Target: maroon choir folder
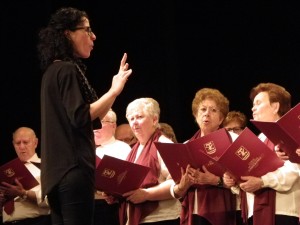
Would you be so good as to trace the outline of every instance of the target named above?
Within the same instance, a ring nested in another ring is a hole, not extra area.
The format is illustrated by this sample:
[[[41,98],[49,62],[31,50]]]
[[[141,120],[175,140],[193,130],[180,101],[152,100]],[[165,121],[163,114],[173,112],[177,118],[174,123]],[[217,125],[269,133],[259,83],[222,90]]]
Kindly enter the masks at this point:
[[[24,188],[24,189],[28,190],[40,184],[38,182],[27,168],[22,161],[19,160],[19,158],[15,158],[17,159],[12,160],[5,164],[0,167],[0,181],[2,182],[6,182],[14,185],[16,177],[21,182]]]
[[[280,144],[282,150],[284,150],[289,157],[290,162],[300,163],[300,157],[296,154],[295,150],[300,147],[300,102],[296,106],[291,109],[276,122],[264,122],[260,121],[250,120],[255,126],[271,140],[275,145]]]
[[[168,143],[154,142],[173,179],[176,183],[180,181],[181,175],[181,168],[185,169],[188,164],[194,168],[198,168],[201,170],[202,165],[205,165],[208,170],[216,175],[221,176],[225,173],[224,168],[217,164],[216,162],[232,142],[231,137],[227,131],[223,128],[205,136],[186,143]]]
[[[273,150],[272,150],[255,135],[250,129],[246,127],[243,131],[234,142],[233,142],[219,159],[217,162],[221,165],[239,182],[241,176],[254,176],[259,177],[269,172],[274,171],[280,167],[284,165],[284,161],[279,158]]]
[[[122,197],[122,194],[132,190],[138,189],[144,180],[148,173],[151,168],[144,166],[124,160],[119,159],[105,154],[101,160],[97,155],[96,158],[96,180],[95,178],[96,189],[115,196],[118,197]]]

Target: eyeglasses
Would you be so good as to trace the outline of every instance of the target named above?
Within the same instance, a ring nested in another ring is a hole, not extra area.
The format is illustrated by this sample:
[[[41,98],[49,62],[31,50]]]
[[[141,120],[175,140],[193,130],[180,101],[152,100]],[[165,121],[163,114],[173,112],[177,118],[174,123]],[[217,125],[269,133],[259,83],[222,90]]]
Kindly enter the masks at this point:
[[[92,27],[86,26],[82,26],[84,27],[77,27],[73,29],[71,29],[72,31],[81,30],[81,29],[85,30],[85,33],[86,31],[89,36],[93,36],[91,35],[94,34],[91,28]]]
[[[212,113],[213,114],[214,114],[218,112],[219,112],[219,110],[215,108],[209,107],[200,107],[199,109],[199,113],[203,114],[204,113],[207,111]]]
[[[112,124],[116,122],[105,120],[101,120],[101,124]]]
[[[232,128],[225,128],[226,130],[230,132],[231,131],[238,134],[242,132],[244,128],[242,127],[234,127]]]

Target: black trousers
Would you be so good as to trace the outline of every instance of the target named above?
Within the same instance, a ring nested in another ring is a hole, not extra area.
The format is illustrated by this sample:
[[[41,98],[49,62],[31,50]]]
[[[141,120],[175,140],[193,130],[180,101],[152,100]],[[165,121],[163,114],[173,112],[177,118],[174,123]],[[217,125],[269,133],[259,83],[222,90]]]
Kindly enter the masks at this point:
[[[282,215],[275,215],[275,225],[283,225],[287,224],[290,225],[298,225],[299,223],[299,217],[288,216]]]
[[[94,209],[94,185],[81,169],[75,167],[66,174],[60,182],[48,195],[48,199],[51,209],[51,213],[52,225],[92,225],[93,221]]]
[[[300,225],[299,220],[299,218],[297,217],[282,215],[275,215],[275,225]],[[253,225],[253,217],[250,217],[248,220],[248,221],[247,225]]]
[[[196,215],[193,214],[192,217],[192,224],[195,225],[212,225],[208,220],[203,217]]]
[[[50,215],[44,215],[46,216],[41,216],[34,218],[29,218],[21,220],[9,222],[4,223],[4,225],[51,225],[51,219]]]
[[[117,204],[106,204],[108,203],[104,200],[97,199],[95,200],[94,219],[94,225],[119,225],[119,218],[118,213],[119,215],[119,205]]]
[[[236,213],[236,225],[249,225],[249,220],[244,223],[243,220],[241,212],[241,210],[237,210]]]

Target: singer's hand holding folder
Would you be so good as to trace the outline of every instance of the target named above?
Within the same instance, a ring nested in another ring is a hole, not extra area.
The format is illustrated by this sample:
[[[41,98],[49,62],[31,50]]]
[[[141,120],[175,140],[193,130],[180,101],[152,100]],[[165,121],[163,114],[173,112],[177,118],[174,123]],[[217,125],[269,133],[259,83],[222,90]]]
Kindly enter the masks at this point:
[[[120,198],[125,193],[132,190],[138,189],[144,180],[148,173],[151,168],[144,166],[110,156],[104,155],[102,159],[96,156],[96,189],[115,196]]]
[[[0,169],[0,185],[2,185],[1,183],[4,182],[15,185],[15,179],[18,179],[23,186],[25,190],[29,190],[38,185],[39,185],[38,181],[37,181],[24,164],[19,158],[10,161],[1,166]],[[1,202],[0,200],[1,204],[3,204],[7,201],[12,199],[12,196],[7,195],[7,194],[5,190],[6,189],[0,188]]]
[[[196,170],[197,168],[201,169],[204,164],[208,170],[212,173],[219,176],[223,176],[225,171],[223,167],[216,163],[224,152],[230,145],[232,141],[229,133],[223,128],[202,137],[186,143],[166,143],[154,142],[157,148],[173,179],[176,183],[180,181],[181,175],[181,168],[185,169],[189,163]]]
[[[179,182],[181,177],[180,167],[185,168],[189,164],[195,168],[201,168],[202,164],[206,166],[208,170],[216,175],[221,176],[226,172],[228,172],[239,182],[241,176],[255,176],[259,177],[269,172],[273,171],[282,166],[285,163],[277,156],[275,152],[269,149],[266,144],[261,141],[249,128],[245,128],[243,132],[232,142],[228,133],[224,128],[216,131],[210,134],[192,141],[185,144],[155,143],[159,151],[175,182]]]
[[[243,131],[237,138],[228,148],[220,158],[219,157],[218,163],[223,166],[225,170],[231,174],[239,182],[241,176],[252,176],[259,177],[269,172],[274,171],[279,167],[283,166],[284,162],[279,158],[273,150],[272,150],[255,135],[250,129],[246,127]]]
[[[290,161],[296,163],[300,163],[300,157],[295,153],[296,149],[300,147],[300,102],[296,106],[291,109],[276,122],[264,122],[260,121],[250,120],[255,126],[271,140],[275,145],[280,144],[281,149],[285,151],[288,156]]]
[[[15,184],[15,180],[16,178],[20,181],[26,191],[40,184],[38,182],[19,158],[10,161],[6,163],[0,167],[0,182],[6,182],[11,184]]]

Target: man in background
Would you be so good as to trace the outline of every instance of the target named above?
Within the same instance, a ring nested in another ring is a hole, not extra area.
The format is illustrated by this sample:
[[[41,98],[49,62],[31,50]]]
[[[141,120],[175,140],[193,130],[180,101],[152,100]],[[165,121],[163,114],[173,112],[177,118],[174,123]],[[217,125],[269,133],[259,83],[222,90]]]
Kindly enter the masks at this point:
[[[6,202],[2,208],[3,223],[7,225],[15,224],[22,225],[32,224],[45,225],[50,225],[51,223],[49,206],[47,205],[46,201],[42,201],[41,196],[40,174],[40,170],[38,166],[41,162],[41,160],[36,153],[36,149],[38,145],[38,139],[32,129],[27,127],[19,127],[13,134],[13,138],[12,142],[17,155],[20,160],[24,163],[26,167],[39,183],[40,184],[29,190],[25,190],[22,185],[21,181],[16,180],[16,184],[11,184],[4,182],[1,183],[2,188],[4,189],[7,194],[14,197],[14,199]]]
[[[115,138],[122,141],[127,143],[128,144],[132,147],[137,141],[137,140],[129,125],[130,124],[125,123],[117,126],[115,134]]]
[[[120,140],[116,140],[115,135],[117,118],[116,114],[113,110],[109,110],[105,117],[101,120],[102,128],[94,131],[94,137],[96,146],[96,154],[99,158],[103,158],[104,155],[107,155],[124,160],[126,159],[128,154],[131,150],[131,147],[126,143]],[[94,221],[94,225],[119,225],[118,208],[118,204],[108,204],[104,199],[104,194],[101,190],[97,190],[95,194],[95,202]]]

